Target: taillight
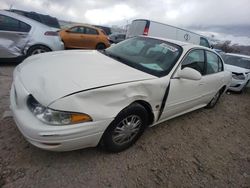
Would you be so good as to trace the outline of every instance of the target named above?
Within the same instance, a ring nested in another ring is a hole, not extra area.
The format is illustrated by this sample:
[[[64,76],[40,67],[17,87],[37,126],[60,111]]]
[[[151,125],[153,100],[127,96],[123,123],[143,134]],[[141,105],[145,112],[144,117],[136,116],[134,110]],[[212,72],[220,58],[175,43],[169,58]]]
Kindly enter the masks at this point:
[[[52,31],[46,31],[44,34],[44,35],[49,36],[58,36],[58,32]]]
[[[142,34],[147,36],[148,34],[149,27],[150,23],[151,22],[147,21],[143,32],[144,33]]]
[[[145,27],[143,34],[144,35],[146,35],[147,37],[149,29],[148,27]]]

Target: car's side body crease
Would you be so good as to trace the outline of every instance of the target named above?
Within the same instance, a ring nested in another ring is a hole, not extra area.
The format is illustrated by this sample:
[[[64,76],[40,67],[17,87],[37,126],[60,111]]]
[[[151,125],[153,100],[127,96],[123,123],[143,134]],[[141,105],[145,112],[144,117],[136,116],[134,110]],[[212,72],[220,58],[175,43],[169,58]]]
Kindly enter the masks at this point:
[[[81,90],[76,92],[71,93],[60,98],[61,99],[75,94],[87,91],[94,90],[107,87],[113,86],[117,85],[130,83],[143,81],[150,80],[152,79],[143,79],[141,80],[137,80],[125,82],[116,83],[107,85],[100,86],[86,89],[85,90]],[[54,102],[53,100],[52,104]],[[48,107],[50,105],[49,103]]]

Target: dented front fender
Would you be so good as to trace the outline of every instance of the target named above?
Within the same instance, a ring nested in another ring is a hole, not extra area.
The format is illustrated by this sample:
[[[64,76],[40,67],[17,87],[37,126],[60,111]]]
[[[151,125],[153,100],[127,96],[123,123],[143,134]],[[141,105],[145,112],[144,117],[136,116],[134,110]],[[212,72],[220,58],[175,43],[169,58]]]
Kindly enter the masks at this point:
[[[165,77],[163,78],[158,78],[154,79],[128,83],[113,85],[90,90],[77,93],[63,97],[55,101],[49,105],[50,108],[60,110],[78,112],[85,113],[91,116],[95,122],[96,121],[117,117],[115,116],[123,109],[132,103],[139,100],[144,101],[150,104],[154,116],[158,116],[159,108],[162,104],[163,97],[169,82],[169,77]]]

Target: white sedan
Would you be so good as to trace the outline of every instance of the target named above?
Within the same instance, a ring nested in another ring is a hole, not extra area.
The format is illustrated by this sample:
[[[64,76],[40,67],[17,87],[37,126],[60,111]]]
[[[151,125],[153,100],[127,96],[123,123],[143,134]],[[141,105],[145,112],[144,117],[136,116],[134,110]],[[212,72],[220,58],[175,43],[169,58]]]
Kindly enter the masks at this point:
[[[225,64],[225,70],[232,72],[232,80],[229,90],[238,92],[242,92],[247,86],[249,82],[250,78],[250,56],[243,55],[237,54],[228,53],[224,53],[222,54],[221,54],[224,60]]]
[[[124,150],[136,142],[146,128],[182,114],[204,107],[214,107],[222,93],[227,90],[231,80],[231,73],[224,71],[224,64],[221,58],[214,52],[207,48],[190,44],[158,38],[146,37],[136,37],[124,41],[103,51],[85,50],[53,52],[32,56],[16,67],[11,92],[11,107],[17,126],[26,139],[32,144],[43,149],[57,151],[63,151],[96,146],[100,144],[110,151],[116,152]]]

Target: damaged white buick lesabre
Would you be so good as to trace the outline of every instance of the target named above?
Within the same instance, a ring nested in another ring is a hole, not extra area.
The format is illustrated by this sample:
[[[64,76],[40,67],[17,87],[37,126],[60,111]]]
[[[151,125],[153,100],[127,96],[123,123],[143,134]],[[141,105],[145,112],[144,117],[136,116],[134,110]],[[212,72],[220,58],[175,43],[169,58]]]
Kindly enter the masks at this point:
[[[11,92],[11,107],[16,124],[23,135],[32,144],[43,149],[57,151],[63,151],[96,146],[99,144],[110,151],[116,152],[124,150],[136,142],[146,128],[182,114],[204,107],[213,107],[229,85],[231,80],[231,74],[225,71],[222,59],[213,51],[205,47],[157,38],[145,37],[136,37],[124,41],[103,51],[88,50],[52,52],[27,58],[23,63],[16,67]]]

